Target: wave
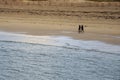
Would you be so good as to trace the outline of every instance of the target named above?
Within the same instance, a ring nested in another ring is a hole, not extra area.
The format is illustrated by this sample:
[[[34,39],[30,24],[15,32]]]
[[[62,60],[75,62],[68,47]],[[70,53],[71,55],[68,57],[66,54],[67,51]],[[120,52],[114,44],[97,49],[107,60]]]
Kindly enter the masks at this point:
[[[69,37],[59,36],[36,36],[21,34],[12,33],[4,32],[0,32],[0,42],[11,43],[20,43],[27,44],[36,45],[47,46],[51,46],[64,48],[68,49],[79,50],[77,51],[84,50],[90,52],[97,52],[111,54],[120,55],[120,46],[116,45],[107,44],[102,42],[96,41],[87,41],[79,40],[75,40]]]
[[[78,46],[69,46],[71,45],[67,46],[60,46],[50,45],[42,44],[34,43],[24,42],[10,41],[4,41],[0,40],[0,44],[1,42],[5,43],[9,43],[13,44],[11,43],[16,44],[23,44],[30,45],[28,44],[36,46],[34,45],[37,45],[47,47],[45,46],[49,46],[52,47],[50,46],[55,47],[67,49],[70,49],[78,51],[82,51],[81,50],[89,52],[94,52],[99,53],[106,54],[119,55],[120,57],[120,54],[118,53],[117,53],[113,52],[115,53],[111,52],[103,51],[95,49],[85,49]],[[0,52],[1,51],[6,52],[10,52],[6,50],[2,50],[1,48],[5,48],[1,46],[0,48]],[[18,49],[17,51],[19,51]]]

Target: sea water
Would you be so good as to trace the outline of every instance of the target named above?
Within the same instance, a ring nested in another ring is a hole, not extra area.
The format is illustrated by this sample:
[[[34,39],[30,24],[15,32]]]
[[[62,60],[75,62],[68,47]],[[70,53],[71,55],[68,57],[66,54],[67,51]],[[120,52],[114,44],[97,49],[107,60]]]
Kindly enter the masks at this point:
[[[91,41],[75,40],[71,38],[62,36],[34,36],[14,33],[0,32],[0,80],[120,80],[120,46],[118,45],[112,45],[97,41]]]

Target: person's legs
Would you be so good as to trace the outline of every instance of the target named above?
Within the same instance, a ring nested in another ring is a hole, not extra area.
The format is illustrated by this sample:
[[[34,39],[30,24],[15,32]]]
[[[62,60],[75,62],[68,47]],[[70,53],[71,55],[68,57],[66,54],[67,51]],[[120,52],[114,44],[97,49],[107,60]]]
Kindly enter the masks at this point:
[[[80,34],[81,30],[81,25],[79,25],[78,31]]]
[[[83,33],[83,25],[81,25],[81,30]]]
[[[84,26],[82,26],[82,30],[84,33]]]

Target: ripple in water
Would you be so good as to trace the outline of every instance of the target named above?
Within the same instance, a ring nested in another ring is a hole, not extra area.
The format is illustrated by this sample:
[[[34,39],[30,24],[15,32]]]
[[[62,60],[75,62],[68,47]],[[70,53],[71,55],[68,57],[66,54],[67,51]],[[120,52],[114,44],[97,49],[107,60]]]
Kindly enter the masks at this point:
[[[74,40],[70,38],[64,37],[55,37],[41,36],[43,37],[37,36],[31,36],[16,34],[1,32],[0,35],[0,80],[120,80],[120,53],[119,55],[120,50],[120,46],[106,44],[101,42],[95,41],[86,41]]]

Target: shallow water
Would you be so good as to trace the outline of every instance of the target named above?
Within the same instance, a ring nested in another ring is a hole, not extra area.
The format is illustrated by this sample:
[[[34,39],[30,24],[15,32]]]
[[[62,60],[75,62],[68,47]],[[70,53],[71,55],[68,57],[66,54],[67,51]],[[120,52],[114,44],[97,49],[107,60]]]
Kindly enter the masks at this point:
[[[0,32],[0,80],[120,80],[120,46],[107,44],[97,41],[89,41],[75,40],[68,37],[58,36],[60,37],[52,36],[34,36],[19,34],[3,32]]]

